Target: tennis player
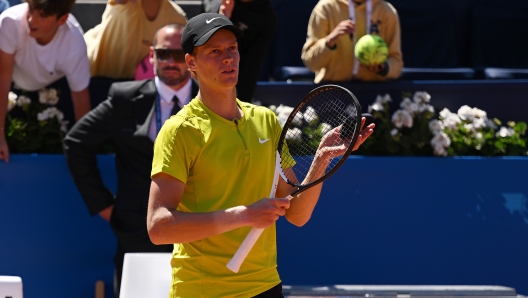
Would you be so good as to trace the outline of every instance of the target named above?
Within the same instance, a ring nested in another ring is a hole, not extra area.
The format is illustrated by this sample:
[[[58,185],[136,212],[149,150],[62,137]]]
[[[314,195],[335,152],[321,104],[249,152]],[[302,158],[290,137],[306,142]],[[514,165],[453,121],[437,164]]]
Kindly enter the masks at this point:
[[[295,226],[302,226],[308,221],[320,195],[321,185],[315,186],[289,201],[285,197],[294,190],[281,179],[274,199],[268,199],[274,174],[276,150],[281,131],[281,127],[274,113],[266,108],[239,101],[236,97],[236,88],[240,58],[236,40],[243,34],[225,16],[213,13],[204,13],[189,20],[182,35],[182,47],[185,52],[187,66],[200,85],[200,93],[176,115],[166,121],[155,141],[151,188],[148,207],[147,226],[153,244],[175,244],[171,263],[173,275],[169,297],[283,297],[281,282],[276,267],[276,243],[275,222],[282,215]],[[252,227],[266,228],[244,262],[237,274],[229,270],[226,265]],[[373,124],[358,136],[358,147],[373,131]]]

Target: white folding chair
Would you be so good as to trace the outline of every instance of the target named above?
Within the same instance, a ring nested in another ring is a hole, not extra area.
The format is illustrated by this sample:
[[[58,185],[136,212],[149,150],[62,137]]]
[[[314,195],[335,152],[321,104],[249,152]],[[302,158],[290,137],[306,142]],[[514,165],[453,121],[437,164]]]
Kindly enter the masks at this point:
[[[169,291],[172,278],[172,272],[170,263],[171,257],[171,253],[125,253],[120,291],[120,298],[142,298],[146,297],[155,298],[167,298]]]
[[[22,281],[21,277],[15,276],[0,276],[0,298],[23,298]]]

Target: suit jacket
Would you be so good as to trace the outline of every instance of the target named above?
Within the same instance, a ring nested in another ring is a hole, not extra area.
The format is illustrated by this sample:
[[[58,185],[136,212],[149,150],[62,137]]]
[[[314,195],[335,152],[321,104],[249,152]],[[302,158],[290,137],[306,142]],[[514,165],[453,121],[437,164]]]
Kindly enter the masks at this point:
[[[153,155],[153,143],[148,136],[149,125],[155,114],[156,88],[153,80],[114,83],[111,87],[108,95],[108,99],[100,104],[81,119],[74,126],[67,134],[64,140],[64,151],[69,169],[75,183],[90,213],[94,215],[113,204],[114,206],[110,224],[122,248],[127,252],[167,251],[166,247],[156,246],[151,243],[146,227],[146,220],[149,192],[151,181],[150,177]],[[115,149],[115,153],[117,177],[117,191],[115,195],[103,184],[97,164],[96,155],[98,148],[106,142],[112,142]],[[191,97],[195,97],[198,91],[198,84],[193,80]]]

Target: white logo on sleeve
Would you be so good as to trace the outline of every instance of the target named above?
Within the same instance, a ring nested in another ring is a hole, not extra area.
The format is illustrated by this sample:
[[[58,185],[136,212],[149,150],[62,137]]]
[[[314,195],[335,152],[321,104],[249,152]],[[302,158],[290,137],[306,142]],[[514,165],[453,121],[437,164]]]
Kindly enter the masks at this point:
[[[262,144],[263,144],[270,140],[269,138],[267,139],[260,139],[259,137],[259,143]]]
[[[219,18],[221,17],[217,17],[207,20],[206,21],[207,24],[209,24],[214,20]]]

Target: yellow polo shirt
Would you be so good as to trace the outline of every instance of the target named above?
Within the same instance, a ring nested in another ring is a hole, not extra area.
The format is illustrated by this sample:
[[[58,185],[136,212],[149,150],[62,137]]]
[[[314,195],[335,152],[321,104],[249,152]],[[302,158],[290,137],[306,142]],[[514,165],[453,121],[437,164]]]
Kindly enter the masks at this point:
[[[240,120],[229,121],[219,116],[206,107],[198,98],[195,98],[177,114],[165,122],[155,142],[152,176],[163,171],[185,183],[185,189],[178,210],[185,212],[209,212],[241,205],[248,205],[269,196],[275,168],[275,154],[281,128],[275,114],[269,109],[238,101],[244,115]],[[171,263],[173,275],[170,297],[252,297],[271,288],[280,282],[276,266],[276,240],[275,225],[266,228],[242,265],[238,273],[231,272],[226,266],[250,230],[250,227],[245,227],[197,241],[175,245]]]

